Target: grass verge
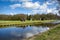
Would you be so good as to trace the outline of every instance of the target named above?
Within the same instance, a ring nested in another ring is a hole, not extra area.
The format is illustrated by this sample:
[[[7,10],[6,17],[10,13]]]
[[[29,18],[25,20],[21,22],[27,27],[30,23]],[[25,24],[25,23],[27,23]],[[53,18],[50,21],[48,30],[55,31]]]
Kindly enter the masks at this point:
[[[0,21],[0,26],[4,26],[9,25],[7,26],[12,25],[28,25],[39,24],[49,22],[55,21],[53,20],[47,20],[39,21],[41,20],[37,20],[35,21],[23,21],[25,22],[19,21]]]
[[[39,34],[29,39],[30,40],[60,40],[60,24],[58,25],[57,25],[53,28],[52,28],[46,32],[45,32],[41,34]]]

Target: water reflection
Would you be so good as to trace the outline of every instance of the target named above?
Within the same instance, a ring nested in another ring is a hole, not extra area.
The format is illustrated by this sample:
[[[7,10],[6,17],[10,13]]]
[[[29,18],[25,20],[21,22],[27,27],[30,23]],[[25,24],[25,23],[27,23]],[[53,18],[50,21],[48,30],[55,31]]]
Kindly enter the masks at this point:
[[[38,26],[40,27],[34,26],[29,26],[22,28],[24,27],[20,27],[12,26],[13,27],[4,28],[0,28],[0,40],[24,40],[22,39],[27,38],[40,33],[43,32],[44,32],[50,29],[48,28],[50,27],[46,27]]]

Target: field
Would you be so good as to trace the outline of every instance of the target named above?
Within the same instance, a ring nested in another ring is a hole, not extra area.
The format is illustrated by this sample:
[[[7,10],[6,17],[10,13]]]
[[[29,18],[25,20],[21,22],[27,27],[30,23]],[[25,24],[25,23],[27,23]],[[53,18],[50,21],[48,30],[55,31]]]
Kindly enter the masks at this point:
[[[28,25],[39,24],[49,22],[55,21],[53,20],[42,20],[44,21],[38,20],[34,20],[36,21],[0,21],[0,26],[4,26],[9,25],[7,26],[12,25]]]
[[[53,28],[49,30],[48,31],[41,34],[36,35],[33,37],[29,38],[29,40],[60,40],[60,24],[58,25],[57,25]]]

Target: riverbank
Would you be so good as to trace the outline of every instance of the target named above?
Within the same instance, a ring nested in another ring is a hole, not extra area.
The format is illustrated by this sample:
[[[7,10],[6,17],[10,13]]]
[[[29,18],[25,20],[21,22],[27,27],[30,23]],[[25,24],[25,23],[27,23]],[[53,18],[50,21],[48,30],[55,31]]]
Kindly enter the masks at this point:
[[[34,20],[36,21],[0,21],[0,26],[5,26],[16,25],[32,25],[45,23],[52,22],[56,20],[42,20],[44,21],[38,20]]]
[[[29,40],[60,40],[60,24],[58,25],[57,25],[53,28],[52,28],[46,32],[45,32],[41,34],[36,35],[28,39]]]

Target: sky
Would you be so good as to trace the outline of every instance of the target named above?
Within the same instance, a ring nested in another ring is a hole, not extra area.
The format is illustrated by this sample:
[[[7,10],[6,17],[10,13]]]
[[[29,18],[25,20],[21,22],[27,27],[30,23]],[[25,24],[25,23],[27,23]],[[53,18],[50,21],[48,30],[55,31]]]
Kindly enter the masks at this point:
[[[36,14],[40,14],[45,13],[43,14],[50,13],[54,13],[54,14],[58,13],[57,7],[58,5],[57,1],[47,0],[0,0],[0,14],[6,14],[10,15],[19,14],[29,14],[27,15]]]

